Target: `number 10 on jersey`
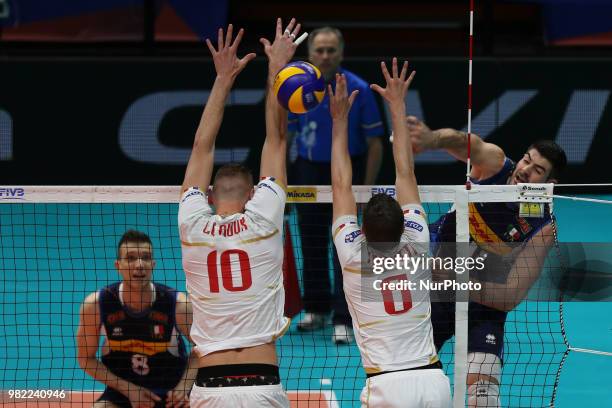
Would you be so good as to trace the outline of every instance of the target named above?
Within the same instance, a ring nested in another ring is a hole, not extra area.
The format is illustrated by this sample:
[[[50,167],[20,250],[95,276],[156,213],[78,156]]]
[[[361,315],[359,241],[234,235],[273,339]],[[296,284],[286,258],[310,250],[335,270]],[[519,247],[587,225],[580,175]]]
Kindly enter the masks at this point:
[[[219,259],[217,250],[210,252],[207,258],[207,263],[210,287],[212,293],[220,293],[218,266],[220,263],[222,287],[226,290],[232,292],[244,291],[248,289],[252,286],[252,278],[250,261],[246,251],[237,249],[230,249],[222,252]],[[241,278],[241,284],[235,285],[231,270],[236,268],[238,266]]]

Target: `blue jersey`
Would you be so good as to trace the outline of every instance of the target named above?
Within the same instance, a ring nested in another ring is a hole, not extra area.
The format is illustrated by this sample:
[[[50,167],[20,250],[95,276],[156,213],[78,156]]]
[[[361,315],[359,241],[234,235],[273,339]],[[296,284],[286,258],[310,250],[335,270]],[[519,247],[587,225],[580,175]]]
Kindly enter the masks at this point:
[[[474,271],[481,280],[490,281],[505,282],[512,263],[511,259],[504,257],[511,254],[514,248],[525,243],[551,221],[550,209],[548,205],[542,218],[524,217],[519,217],[519,203],[512,202],[508,203],[469,203],[469,218],[470,240],[478,244],[481,250],[487,253],[488,257],[483,271]],[[456,213],[452,210],[429,227],[432,234],[432,241],[441,242],[456,242]],[[504,164],[501,170],[490,178],[480,181],[472,179],[473,184],[488,185],[495,185],[506,184],[514,169],[515,163],[506,157]]]
[[[288,128],[290,132],[295,132],[299,156],[310,161],[321,162],[331,162],[331,145],[332,121],[329,104],[329,96],[326,94],[322,102],[312,111],[302,114],[296,114],[290,113]],[[353,90],[359,90],[359,94],[354,102],[349,115],[349,152],[351,156],[364,155],[367,150],[367,138],[382,136],[384,131],[383,125],[374,94],[370,89],[368,83],[363,80],[353,73],[344,69],[338,71],[346,76],[349,96]],[[331,85],[335,90],[335,80]]]
[[[104,343],[109,352],[103,353],[101,360],[112,373],[130,382],[149,389],[161,396],[176,386],[187,366],[187,356],[184,341],[177,331],[175,316],[177,291],[164,285],[155,284],[155,300],[150,308],[138,313],[130,310],[122,304],[119,295],[119,282],[103,288],[99,291],[99,303],[101,320],[103,327]]]

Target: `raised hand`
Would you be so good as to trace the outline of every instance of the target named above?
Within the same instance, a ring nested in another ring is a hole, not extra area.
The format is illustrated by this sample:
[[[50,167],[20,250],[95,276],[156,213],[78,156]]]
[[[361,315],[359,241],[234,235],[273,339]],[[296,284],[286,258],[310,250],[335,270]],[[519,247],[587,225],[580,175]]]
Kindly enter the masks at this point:
[[[388,70],[384,61],[381,64],[381,69],[386,82],[386,87],[384,88],[376,84],[370,85],[370,88],[381,95],[389,105],[396,105],[400,103],[403,105],[407,91],[415,75],[415,71],[412,71],[408,77],[406,78],[408,71],[408,63],[406,60],[404,63],[400,74],[398,74],[398,69],[397,58],[394,57],[392,61],[392,75],[390,75]]]
[[[330,100],[330,113],[333,120],[348,119],[348,114],[353,103],[359,92],[358,90],[354,90],[349,97],[348,95],[346,78],[344,74],[340,74],[336,73],[336,90],[335,95],[330,84],[328,87],[328,92]]]
[[[268,58],[270,72],[274,75],[291,60],[298,45],[294,43],[294,41],[299,33],[301,28],[301,23],[296,23],[296,19],[293,17],[283,32],[282,18],[277,18],[275,38],[272,43],[265,38],[259,38],[264,47],[264,51]]]
[[[217,49],[215,49],[210,40],[206,38],[206,43],[212,55],[218,78],[224,78],[234,80],[239,73],[244,69],[248,62],[255,58],[256,53],[249,53],[242,58],[238,58],[237,53],[237,48],[241,41],[245,29],[240,29],[237,36],[232,43],[233,27],[231,23],[227,29],[227,33],[225,37],[223,29],[219,27],[218,34]]]

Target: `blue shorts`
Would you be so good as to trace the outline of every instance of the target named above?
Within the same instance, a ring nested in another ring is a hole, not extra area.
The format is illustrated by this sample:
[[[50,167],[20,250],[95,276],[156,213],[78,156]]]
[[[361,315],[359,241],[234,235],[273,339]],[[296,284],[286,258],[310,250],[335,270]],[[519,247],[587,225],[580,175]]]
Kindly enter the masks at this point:
[[[474,302],[470,302],[468,308],[468,352],[480,352],[494,354],[503,361],[504,326],[506,320],[507,312],[500,311]],[[445,342],[451,338],[455,332],[455,303],[441,302],[432,302],[432,314],[431,318],[434,336],[434,341],[438,352]]]

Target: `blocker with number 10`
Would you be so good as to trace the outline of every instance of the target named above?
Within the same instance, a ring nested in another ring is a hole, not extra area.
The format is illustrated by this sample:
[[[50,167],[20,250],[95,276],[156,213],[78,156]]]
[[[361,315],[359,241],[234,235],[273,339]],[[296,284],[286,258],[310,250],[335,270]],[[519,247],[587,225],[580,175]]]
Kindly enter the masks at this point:
[[[291,112],[299,114],[307,112],[317,107],[324,97],[325,91],[325,83],[319,69],[310,63],[302,61],[298,61],[287,64],[276,76],[273,88],[278,101],[283,107]]]

